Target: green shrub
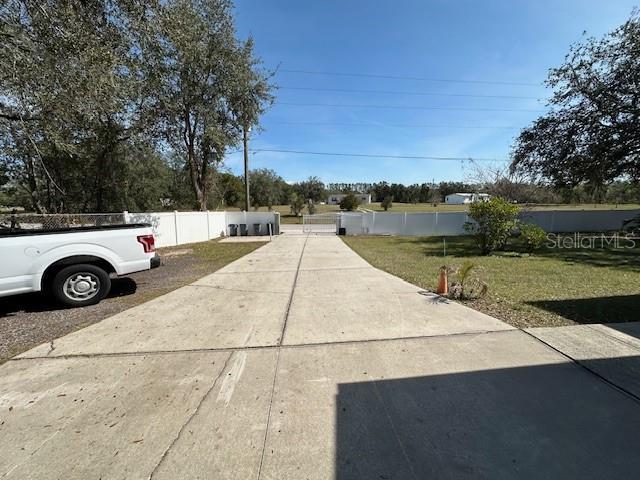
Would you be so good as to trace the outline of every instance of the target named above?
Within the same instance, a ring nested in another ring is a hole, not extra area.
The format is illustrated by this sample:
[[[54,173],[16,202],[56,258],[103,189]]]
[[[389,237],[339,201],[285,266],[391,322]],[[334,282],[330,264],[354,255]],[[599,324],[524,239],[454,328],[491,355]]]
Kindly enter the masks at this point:
[[[390,208],[392,207],[392,202],[393,198],[390,196],[386,196],[381,203],[381,207],[386,211]]]
[[[520,234],[526,249],[530,253],[531,253],[540,248],[547,238],[547,232],[539,226],[532,224],[520,224],[519,226]]]
[[[359,204],[358,198],[352,193],[347,194],[342,200],[339,205],[342,210],[352,211],[356,210]]]
[[[471,204],[469,210],[469,217],[474,221],[465,223],[464,227],[466,231],[473,235],[483,255],[487,255],[496,250],[503,250],[510,235],[517,225],[517,216],[520,208],[499,197],[493,197],[488,201]]]

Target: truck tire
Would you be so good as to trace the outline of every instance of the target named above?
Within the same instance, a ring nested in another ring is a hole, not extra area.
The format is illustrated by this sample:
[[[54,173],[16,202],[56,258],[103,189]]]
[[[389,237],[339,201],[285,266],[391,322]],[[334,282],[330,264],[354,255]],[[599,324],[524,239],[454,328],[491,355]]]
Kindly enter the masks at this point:
[[[111,281],[108,273],[99,267],[88,264],[75,264],[62,269],[55,275],[51,284],[52,293],[57,301],[67,306],[74,307],[79,307],[91,305],[99,303],[109,293],[111,286]]]

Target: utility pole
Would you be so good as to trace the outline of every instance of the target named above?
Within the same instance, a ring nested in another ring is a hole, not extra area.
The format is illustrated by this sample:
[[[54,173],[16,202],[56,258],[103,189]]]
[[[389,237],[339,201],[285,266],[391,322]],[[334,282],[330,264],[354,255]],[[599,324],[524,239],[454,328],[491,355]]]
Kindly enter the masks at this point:
[[[250,203],[249,180],[249,168],[248,145],[248,133],[252,129],[249,127],[245,127],[243,130],[243,136],[244,158],[244,169],[245,191],[245,211],[249,212],[250,208]]]

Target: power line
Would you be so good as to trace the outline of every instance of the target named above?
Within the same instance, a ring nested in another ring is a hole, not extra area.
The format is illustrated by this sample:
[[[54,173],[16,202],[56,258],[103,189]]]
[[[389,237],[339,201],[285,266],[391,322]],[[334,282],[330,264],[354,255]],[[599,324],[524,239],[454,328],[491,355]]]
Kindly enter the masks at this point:
[[[404,159],[426,160],[447,161],[465,161],[488,162],[502,162],[509,161],[508,159],[490,158],[460,157],[417,156],[372,154],[356,153],[334,152],[326,152],[306,151],[279,149],[259,149],[252,149],[250,153],[269,152],[275,153],[298,154],[328,156],[341,156],[371,158]]]
[[[289,73],[293,73],[311,75],[338,76],[354,77],[377,78],[385,79],[404,80],[429,81],[434,82],[456,83],[475,84],[513,85],[520,86],[540,86],[542,84],[534,83],[503,81],[477,80],[455,79],[434,78],[426,77],[419,77],[392,75],[386,75],[362,73],[330,72],[292,69],[279,69],[278,72]]]
[[[394,91],[380,90],[370,90],[331,88],[294,87],[283,86],[279,86],[278,89],[285,90],[310,91],[338,92],[345,93],[356,93],[379,94],[405,95],[422,96],[434,96],[453,97],[476,98],[509,99],[539,100],[539,97],[523,96],[501,95],[469,94],[451,94],[445,93],[423,92]]]
[[[413,106],[391,105],[354,104],[330,104],[308,103],[282,102],[277,102],[276,105],[301,106],[321,107],[356,108],[392,109],[423,110],[439,110],[462,111],[475,111],[498,112],[522,112],[541,113],[545,110],[517,109],[504,109],[482,108],[452,107],[435,107]]]
[[[347,123],[325,122],[287,122],[269,121],[268,124],[279,125],[297,125],[320,126],[350,126],[361,127],[359,126],[386,128],[440,128],[463,129],[520,129],[520,126],[496,126],[474,125],[430,124],[421,125],[411,124],[390,124],[360,123]]]

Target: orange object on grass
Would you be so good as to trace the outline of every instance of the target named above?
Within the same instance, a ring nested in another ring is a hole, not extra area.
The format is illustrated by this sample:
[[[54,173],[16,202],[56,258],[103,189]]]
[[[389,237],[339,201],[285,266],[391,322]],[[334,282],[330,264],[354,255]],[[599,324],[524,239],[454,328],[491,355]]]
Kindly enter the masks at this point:
[[[447,268],[445,267],[441,267],[440,271],[438,287],[436,291],[437,294],[442,295],[447,295],[448,293],[448,281]]]

